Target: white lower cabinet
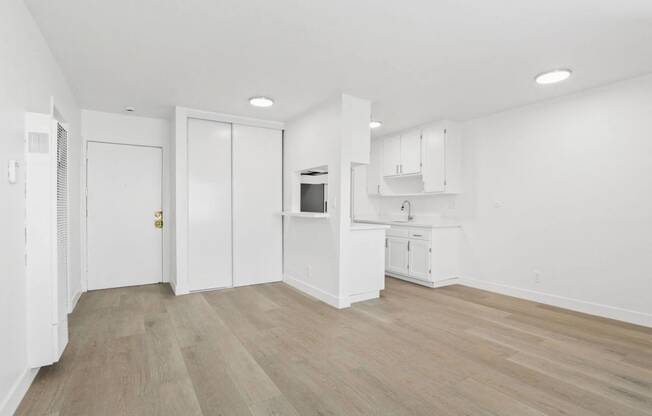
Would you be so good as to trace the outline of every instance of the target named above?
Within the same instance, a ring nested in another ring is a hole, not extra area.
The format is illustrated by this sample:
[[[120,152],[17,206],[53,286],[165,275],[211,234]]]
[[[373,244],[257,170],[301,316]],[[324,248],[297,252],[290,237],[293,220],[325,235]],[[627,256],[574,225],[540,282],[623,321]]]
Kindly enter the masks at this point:
[[[430,241],[411,239],[409,242],[408,250],[409,264],[408,276],[422,280],[431,281],[430,270],[430,253],[431,249],[430,245]]]
[[[403,275],[417,279],[430,281],[430,242],[425,240],[409,239],[410,238],[388,236],[386,239],[386,272]]]
[[[392,226],[386,233],[386,250],[385,269],[387,274],[408,280],[413,280],[432,287],[448,283],[444,282],[459,277],[458,267],[459,259],[459,228],[453,227],[445,228],[419,229],[402,226]]]
[[[388,237],[387,240],[387,271],[400,274],[407,274],[409,269],[408,266],[409,259],[408,252],[408,246],[409,240],[404,238]]]
[[[385,241],[385,270],[387,271],[389,268],[389,250],[388,243],[388,239],[386,236]]]

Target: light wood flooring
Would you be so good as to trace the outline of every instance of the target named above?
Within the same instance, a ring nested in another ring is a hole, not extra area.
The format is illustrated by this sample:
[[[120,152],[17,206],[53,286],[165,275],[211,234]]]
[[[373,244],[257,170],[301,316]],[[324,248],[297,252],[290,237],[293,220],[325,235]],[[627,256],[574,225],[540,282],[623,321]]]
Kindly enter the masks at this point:
[[[652,415],[652,330],[459,286],[430,289],[388,278],[387,287],[380,299],[357,304],[347,310],[337,310],[304,295],[281,283],[254,286],[174,297],[166,284],[97,291],[84,294],[70,320],[70,342],[60,363],[42,369],[18,410],[18,415],[206,415],[595,415]]]

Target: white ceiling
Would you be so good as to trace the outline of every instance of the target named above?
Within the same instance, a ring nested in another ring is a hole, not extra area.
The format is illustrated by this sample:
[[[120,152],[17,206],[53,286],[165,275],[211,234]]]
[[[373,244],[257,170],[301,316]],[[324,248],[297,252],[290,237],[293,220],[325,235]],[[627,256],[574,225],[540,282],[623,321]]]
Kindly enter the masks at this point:
[[[373,100],[374,117],[385,122],[377,134],[440,118],[465,119],[623,79],[652,72],[652,1],[644,0],[276,0],[25,0],[62,68],[82,108],[119,112],[127,105],[135,106],[139,115],[168,117],[175,105],[275,120],[286,121],[341,91]],[[571,67],[575,75],[566,83],[542,87],[532,81],[538,72],[559,67]],[[277,105],[267,109],[253,109],[246,100],[252,95],[266,95],[275,98]]]

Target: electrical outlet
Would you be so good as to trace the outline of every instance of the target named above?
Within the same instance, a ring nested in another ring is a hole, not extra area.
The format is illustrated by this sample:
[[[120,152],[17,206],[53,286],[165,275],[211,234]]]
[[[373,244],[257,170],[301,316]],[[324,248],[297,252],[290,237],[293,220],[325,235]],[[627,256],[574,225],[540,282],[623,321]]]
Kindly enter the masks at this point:
[[[537,269],[533,270],[534,282],[535,284],[539,284],[541,282],[542,272],[539,270],[535,270]]]

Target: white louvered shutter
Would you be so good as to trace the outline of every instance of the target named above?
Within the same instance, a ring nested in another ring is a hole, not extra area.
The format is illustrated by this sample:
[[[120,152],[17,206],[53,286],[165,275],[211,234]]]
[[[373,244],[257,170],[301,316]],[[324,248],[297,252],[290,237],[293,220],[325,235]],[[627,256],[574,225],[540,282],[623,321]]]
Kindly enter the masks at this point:
[[[67,282],[68,278],[67,274],[68,266],[68,192],[67,163],[68,159],[67,146],[67,139],[68,133],[61,125],[57,123],[57,187],[56,191],[57,201],[56,205],[57,213],[57,256],[58,274]]]

